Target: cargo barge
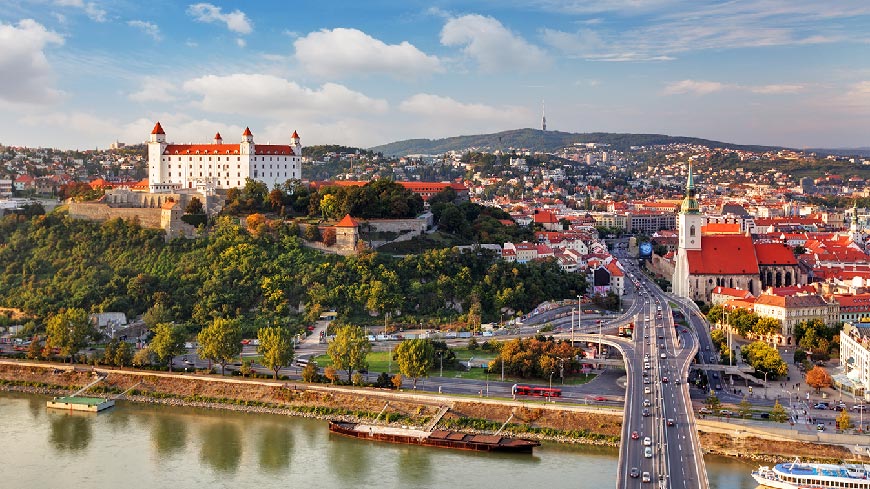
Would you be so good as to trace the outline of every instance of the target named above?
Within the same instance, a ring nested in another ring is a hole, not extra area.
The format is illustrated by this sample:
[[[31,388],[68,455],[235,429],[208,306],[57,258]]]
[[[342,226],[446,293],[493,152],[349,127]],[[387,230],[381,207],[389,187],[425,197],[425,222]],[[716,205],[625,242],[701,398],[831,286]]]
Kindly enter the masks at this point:
[[[476,451],[512,453],[532,453],[534,447],[541,446],[539,441],[495,435],[471,434],[445,430],[428,431],[385,426],[367,425],[355,423],[336,421],[329,421],[329,432],[360,439],[405,444]]]

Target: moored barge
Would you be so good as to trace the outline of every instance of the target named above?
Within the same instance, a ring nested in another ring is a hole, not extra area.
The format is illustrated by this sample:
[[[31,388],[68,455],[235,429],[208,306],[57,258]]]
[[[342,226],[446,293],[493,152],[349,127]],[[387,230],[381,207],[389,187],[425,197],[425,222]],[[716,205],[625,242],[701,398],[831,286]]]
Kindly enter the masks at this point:
[[[371,425],[338,421],[329,421],[329,428],[330,432],[355,438],[393,443],[406,444],[476,451],[514,453],[532,453],[534,447],[540,446],[540,441],[495,435],[471,434],[446,430],[425,431],[413,429]]]

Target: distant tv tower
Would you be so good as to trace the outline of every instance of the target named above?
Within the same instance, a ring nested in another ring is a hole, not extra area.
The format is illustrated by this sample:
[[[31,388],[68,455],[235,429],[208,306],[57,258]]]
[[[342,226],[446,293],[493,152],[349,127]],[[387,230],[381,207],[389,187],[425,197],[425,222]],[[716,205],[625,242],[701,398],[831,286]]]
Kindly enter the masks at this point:
[[[547,130],[546,123],[546,118],[544,108],[544,102],[542,99],[542,131],[546,131]]]

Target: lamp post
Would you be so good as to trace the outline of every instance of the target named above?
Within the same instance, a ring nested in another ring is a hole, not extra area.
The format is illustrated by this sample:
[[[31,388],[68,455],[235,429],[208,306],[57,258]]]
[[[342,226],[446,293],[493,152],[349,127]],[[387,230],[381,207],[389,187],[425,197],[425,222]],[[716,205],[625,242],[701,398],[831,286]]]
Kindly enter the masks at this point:
[[[554,371],[551,371],[549,375],[549,386],[551,390],[552,388],[552,377],[554,373]]]
[[[440,366],[439,377],[443,377],[443,355],[444,351],[440,349],[437,353],[439,360]]]

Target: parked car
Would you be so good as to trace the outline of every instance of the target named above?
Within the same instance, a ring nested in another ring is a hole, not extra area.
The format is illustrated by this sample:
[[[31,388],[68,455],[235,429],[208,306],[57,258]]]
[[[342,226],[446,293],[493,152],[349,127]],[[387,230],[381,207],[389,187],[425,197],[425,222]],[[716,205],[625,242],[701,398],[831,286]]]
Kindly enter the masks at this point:
[[[867,406],[863,404],[855,404],[857,405],[853,405],[851,409],[854,411],[865,411],[867,408]]]
[[[816,409],[829,409],[829,404],[825,402],[818,402],[820,403],[816,403],[813,407]]]
[[[701,414],[711,414],[714,412],[710,409],[705,407],[700,409],[699,409],[698,413]]]
[[[719,413],[722,416],[733,416],[734,414],[733,412],[729,410],[723,409],[724,410],[720,410]]]

